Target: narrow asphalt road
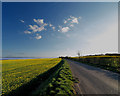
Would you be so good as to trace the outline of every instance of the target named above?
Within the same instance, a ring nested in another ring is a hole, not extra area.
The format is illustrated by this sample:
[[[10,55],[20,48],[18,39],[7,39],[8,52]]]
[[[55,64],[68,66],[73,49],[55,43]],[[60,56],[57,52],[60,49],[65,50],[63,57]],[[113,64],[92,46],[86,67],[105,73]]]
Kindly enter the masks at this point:
[[[109,96],[108,94],[118,94],[118,76],[120,76],[116,73],[115,73],[105,70],[95,67],[91,66],[81,63],[70,60],[67,60],[68,64],[70,64],[71,69],[73,76],[79,79],[79,82],[74,84],[76,85],[74,86],[77,94],[106,94],[108,96]]]

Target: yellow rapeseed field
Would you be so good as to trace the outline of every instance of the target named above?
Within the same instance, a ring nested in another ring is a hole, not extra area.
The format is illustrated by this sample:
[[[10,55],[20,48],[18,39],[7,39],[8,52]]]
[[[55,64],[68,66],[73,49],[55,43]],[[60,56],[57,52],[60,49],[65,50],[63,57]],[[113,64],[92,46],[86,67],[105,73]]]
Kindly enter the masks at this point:
[[[30,81],[34,78],[42,73],[43,73],[56,65],[62,60],[58,58],[51,58],[49,59],[28,59],[12,60],[3,60],[2,63],[2,94],[5,94],[11,92],[13,90],[14,90],[24,84]]]

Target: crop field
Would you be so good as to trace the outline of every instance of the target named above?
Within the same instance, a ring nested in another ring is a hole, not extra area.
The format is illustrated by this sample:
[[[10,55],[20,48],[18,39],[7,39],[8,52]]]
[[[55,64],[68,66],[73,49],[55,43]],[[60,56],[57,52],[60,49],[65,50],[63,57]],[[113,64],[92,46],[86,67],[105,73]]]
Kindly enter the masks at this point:
[[[61,60],[60,58],[53,58],[51,59],[29,59],[13,60],[3,60],[2,63],[2,95],[7,94],[12,91],[17,89],[18,87],[22,86],[22,85],[27,83],[31,81],[31,80],[35,78],[39,75],[47,71],[58,64]]]

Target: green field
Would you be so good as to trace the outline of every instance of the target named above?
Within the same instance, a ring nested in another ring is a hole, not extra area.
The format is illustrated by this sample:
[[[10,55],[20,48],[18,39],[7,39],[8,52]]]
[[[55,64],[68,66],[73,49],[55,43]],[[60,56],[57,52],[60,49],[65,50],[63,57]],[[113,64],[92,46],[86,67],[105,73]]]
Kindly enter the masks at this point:
[[[5,94],[11,93],[10,92],[19,88],[19,87],[24,85],[25,84],[26,84],[38,76],[46,72],[50,69],[56,66],[61,60],[62,59],[57,58],[54,58],[50,59],[29,59],[13,60],[3,60],[2,63],[2,92],[3,96]]]

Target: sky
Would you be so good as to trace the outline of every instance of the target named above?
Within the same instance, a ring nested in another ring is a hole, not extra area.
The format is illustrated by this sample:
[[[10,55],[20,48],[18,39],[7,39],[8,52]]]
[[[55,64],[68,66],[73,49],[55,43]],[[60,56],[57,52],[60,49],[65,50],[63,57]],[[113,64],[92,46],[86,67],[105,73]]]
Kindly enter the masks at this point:
[[[77,56],[77,52],[80,51],[81,55],[93,54],[110,53],[114,53],[118,52],[118,3],[116,2],[82,2],[70,2],[30,2],[21,2],[17,3],[13,2],[6,3],[8,2],[3,2],[2,5],[2,46],[3,54],[2,52],[3,57],[48,57],[69,56]]]
[[[119,2],[119,0],[0,0],[3,2]]]

